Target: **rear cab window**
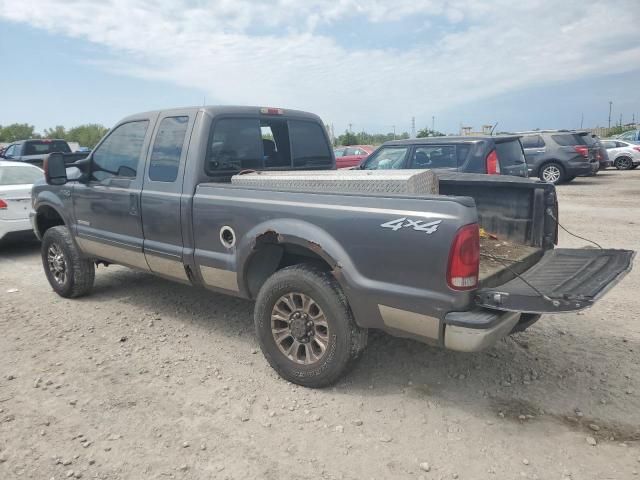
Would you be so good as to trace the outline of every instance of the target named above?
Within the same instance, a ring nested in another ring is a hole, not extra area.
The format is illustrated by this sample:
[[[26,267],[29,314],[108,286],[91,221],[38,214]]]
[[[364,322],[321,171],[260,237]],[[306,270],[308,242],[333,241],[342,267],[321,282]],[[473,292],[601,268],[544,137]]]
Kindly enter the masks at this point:
[[[48,140],[43,140],[39,141],[31,141],[25,142],[23,155],[44,155],[56,152],[69,153],[72,151],[66,141]]]
[[[186,133],[189,120],[189,116],[178,116],[174,117],[166,117],[160,122],[154,142],[150,160],[149,173],[149,179],[152,181],[169,182],[174,182],[177,178]]]
[[[315,121],[283,117],[228,117],[222,116],[213,122],[210,134],[205,170],[208,175],[214,177],[229,177],[243,170],[329,169],[335,167],[331,148],[322,126]]]

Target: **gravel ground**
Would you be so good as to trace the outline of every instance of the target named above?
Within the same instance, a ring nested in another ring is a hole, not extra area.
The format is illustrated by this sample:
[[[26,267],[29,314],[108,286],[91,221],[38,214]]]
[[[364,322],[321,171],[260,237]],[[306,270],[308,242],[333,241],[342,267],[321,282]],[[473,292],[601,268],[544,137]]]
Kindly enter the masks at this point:
[[[490,350],[475,354],[452,353],[378,333],[371,334],[368,350],[353,372],[333,389],[310,390],[288,384],[275,375],[262,357],[252,332],[252,303],[183,286],[119,267],[99,268],[93,295],[74,301],[57,297],[48,286],[40,265],[38,244],[2,246],[0,258],[0,478],[201,479],[386,479],[633,479],[640,469],[640,307],[637,302],[640,272],[638,267],[590,311],[545,317],[528,331],[505,340]],[[639,221],[640,171],[609,171],[559,187],[561,220],[569,229],[609,247],[640,249]],[[580,247],[586,243],[561,232],[561,246]]]

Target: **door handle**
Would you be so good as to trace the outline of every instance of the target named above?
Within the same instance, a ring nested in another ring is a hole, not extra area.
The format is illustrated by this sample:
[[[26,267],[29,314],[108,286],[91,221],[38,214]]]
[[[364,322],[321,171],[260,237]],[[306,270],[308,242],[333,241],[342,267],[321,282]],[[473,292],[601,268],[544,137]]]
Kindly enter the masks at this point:
[[[129,200],[129,214],[135,216],[139,215],[139,197],[137,193],[130,193]]]

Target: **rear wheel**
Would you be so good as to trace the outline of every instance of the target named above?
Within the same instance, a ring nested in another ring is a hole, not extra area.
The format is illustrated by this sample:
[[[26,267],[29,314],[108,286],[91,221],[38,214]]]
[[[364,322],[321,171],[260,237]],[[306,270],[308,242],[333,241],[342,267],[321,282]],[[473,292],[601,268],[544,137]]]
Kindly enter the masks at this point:
[[[80,297],[89,293],[93,286],[95,274],[95,267],[92,261],[82,258],[71,238],[69,231],[66,226],[57,226],[48,229],[44,235],[41,248],[42,263],[48,280],[54,291],[59,295],[66,298]]]
[[[614,162],[614,166],[619,170],[628,170],[633,168],[633,163],[631,158],[627,157],[618,157],[620,158],[616,158]]]
[[[285,268],[272,275],[261,288],[257,298],[254,316],[256,332],[263,353],[269,363],[284,379],[303,386],[316,388],[331,385],[346,373],[366,346],[367,330],[356,325],[346,299],[339,285],[330,273],[309,265],[303,264]]]
[[[564,168],[559,164],[554,162],[550,162],[542,166],[539,173],[539,178],[544,181],[549,183],[558,184],[565,181],[565,175]]]

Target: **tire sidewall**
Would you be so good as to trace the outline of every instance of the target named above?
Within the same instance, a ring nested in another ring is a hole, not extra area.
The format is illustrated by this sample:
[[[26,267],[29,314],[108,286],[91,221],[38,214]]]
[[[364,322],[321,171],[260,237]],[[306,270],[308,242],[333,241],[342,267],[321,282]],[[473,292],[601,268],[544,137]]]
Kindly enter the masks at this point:
[[[329,287],[331,280],[327,279],[328,274],[323,272],[312,273],[295,268],[287,268],[278,272],[265,283],[258,296],[254,316],[256,331],[262,351],[272,367],[286,379],[305,386],[321,386],[334,382],[350,360],[351,345],[348,319],[343,318],[351,313],[340,301],[336,291]],[[320,361],[311,365],[298,364],[289,359],[280,351],[273,338],[271,327],[271,313],[274,305],[284,294],[296,292],[304,294],[312,298],[322,310],[326,317],[329,328],[329,343],[326,352]]]
[[[74,278],[74,273],[73,256],[66,241],[63,237],[61,232],[55,228],[50,228],[45,234],[42,243],[41,253],[43,266],[48,280],[55,292],[64,297],[71,295]],[[47,255],[49,247],[53,244],[57,245],[62,252],[64,257],[66,272],[65,282],[62,285],[57,282],[49,268]]]

